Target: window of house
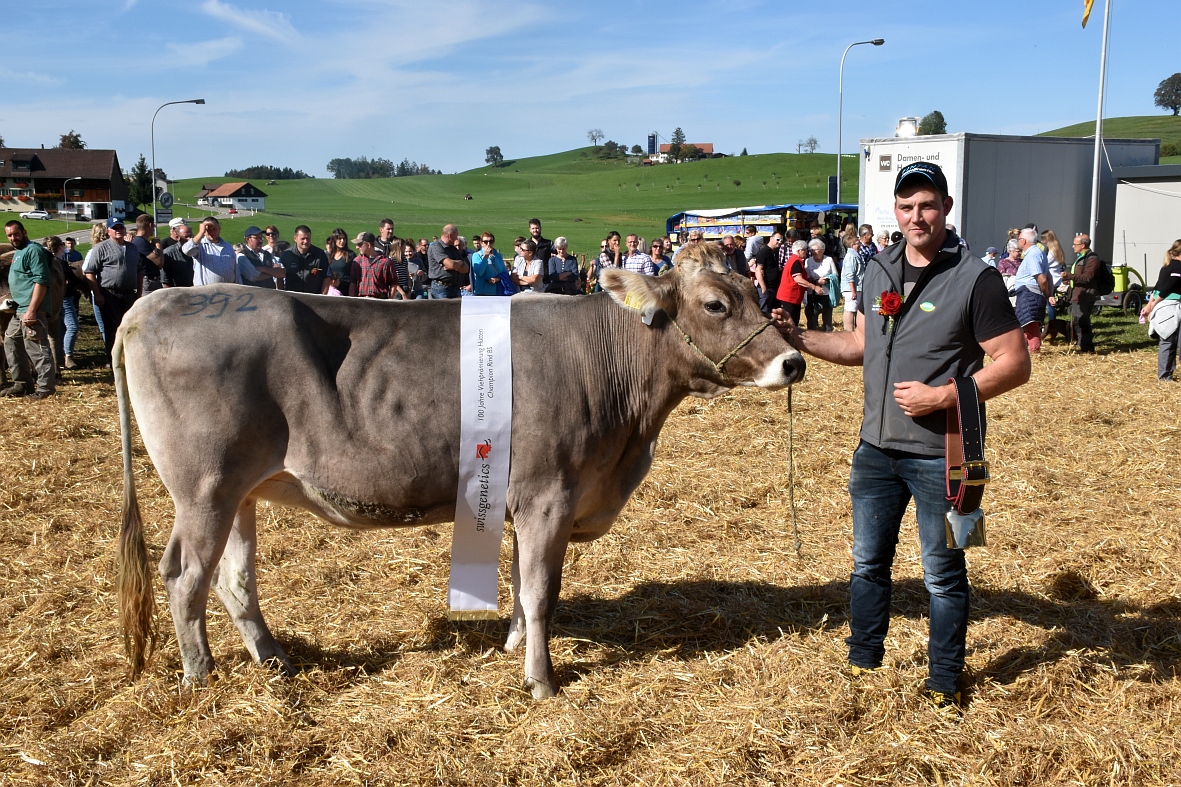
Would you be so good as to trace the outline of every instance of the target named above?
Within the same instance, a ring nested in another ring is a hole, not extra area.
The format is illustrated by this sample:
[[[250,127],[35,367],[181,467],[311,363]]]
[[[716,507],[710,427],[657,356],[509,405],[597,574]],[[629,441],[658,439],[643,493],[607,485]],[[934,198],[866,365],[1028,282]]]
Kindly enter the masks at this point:
[[[76,200],[81,199],[83,195],[83,191],[80,189],[67,189],[67,198]]]
[[[13,161],[12,166],[14,172],[30,172],[30,161]]]

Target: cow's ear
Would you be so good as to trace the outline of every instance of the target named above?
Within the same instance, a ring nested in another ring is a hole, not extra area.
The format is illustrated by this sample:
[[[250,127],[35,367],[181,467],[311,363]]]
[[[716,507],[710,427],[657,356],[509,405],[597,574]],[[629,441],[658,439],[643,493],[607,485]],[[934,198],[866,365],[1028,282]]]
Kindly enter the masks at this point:
[[[619,303],[628,308],[639,312],[644,323],[651,326],[657,310],[671,315],[673,308],[671,277],[656,277],[615,268],[607,268],[600,272],[599,279],[600,285]]]

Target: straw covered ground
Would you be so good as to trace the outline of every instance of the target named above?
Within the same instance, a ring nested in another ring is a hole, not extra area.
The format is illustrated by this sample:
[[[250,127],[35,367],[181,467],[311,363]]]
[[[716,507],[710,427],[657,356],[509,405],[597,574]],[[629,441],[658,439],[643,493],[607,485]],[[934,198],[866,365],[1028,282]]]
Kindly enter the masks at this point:
[[[0,420],[5,463],[0,501],[0,784],[586,784],[1181,784],[1181,609],[1179,485],[1181,387],[1156,383],[1151,351],[1080,357],[1054,350],[1035,360],[1033,382],[990,406],[989,547],[969,553],[974,593],[965,712],[935,711],[917,698],[925,673],[926,601],[912,519],[905,528],[896,569],[896,594],[886,671],[855,682],[845,668],[846,586],[850,565],[850,506],[844,489],[859,422],[859,371],[815,363],[795,394],[796,486],[802,554],[794,554],[788,503],[788,395],[744,390],[707,402],[688,400],[673,414],[661,439],[655,466],[611,534],[569,550],[553,648],[562,689],[557,699],[535,703],[520,689],[523,654],[499,651],[508,623],[452,623],[445,616],[449,528],[359,533],[331,528],[300,511],[260,508],[260,583],[264,613],[302,671],[288,680],[252,664],[216,598],[211,602],[210,637],[221,675],[213,687],[191,691],[178,686],[179,657],[158,581],[163,640],[145,678],[127,683],[115,618],[111,567],[121,485],[114,389],[94,372],[71,373],[55,401],[3,403]],[[172,505],[141,448],[135,462],[153,561],[158,559],[171,527]]]

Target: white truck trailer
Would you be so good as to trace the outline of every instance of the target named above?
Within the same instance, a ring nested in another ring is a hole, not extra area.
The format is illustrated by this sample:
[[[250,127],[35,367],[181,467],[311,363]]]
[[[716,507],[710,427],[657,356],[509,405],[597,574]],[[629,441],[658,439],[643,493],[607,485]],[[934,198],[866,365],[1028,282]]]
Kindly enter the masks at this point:
[[[979,257],[988,246],[1002,247],[1009,229],[1034,222],[1040,230],[1053,229],[1067,250],[1074,233],[1089,231],[1094,138],[1034,137],[961,133],[917,137],[861,139],[859,219],[877,232],[898,230],[893,211],[893,185],[899,168],[916,161],[928,161],[942,166],[955,204],[949,220]],[[1112,168],[1157,164],[1159,156],[1160,139],[1105,139],[1101,164],[1098,227],[1094,248],[1104,260],[1112,260],[1116,184]]]

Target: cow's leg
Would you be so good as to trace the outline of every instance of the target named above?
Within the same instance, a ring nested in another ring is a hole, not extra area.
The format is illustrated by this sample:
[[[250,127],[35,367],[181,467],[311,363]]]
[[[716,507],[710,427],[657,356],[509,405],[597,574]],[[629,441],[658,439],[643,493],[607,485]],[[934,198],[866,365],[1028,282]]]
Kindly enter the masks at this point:
[[[571,528],[570,521],[549,516],[532,523],[523,522],[516,526],[520,575],[520,600],[526,624],[525,687],[538,699],[554,696],[558,690],[549,650],[550,625],[560,592],[562,566]]]
[[[274,638],[263,618],[258,599],[255,562],[257,538],[256,531],[256,501],[249,497],[239,508],[219,563],[214,572],[213,586],[243,639],[248,651],[257,664],[274,663],[287,675],[295,674],[286,652]]]
[[[212,503],[199,504],[178,503],[175,525],[159,566],[168,596],[184,670],[184,682],[198,685],[206,683],[214,664],[208,641],[206,626],[206,611],[211,580],[233,525],[236,505],[219,508]]]
[[[511,574],[513,593],[513,610],[506,642],[504,650],[510,652],[516,649],[526,634],[526,620],[521,598],[520,550],[515,529],[514,529]]]

